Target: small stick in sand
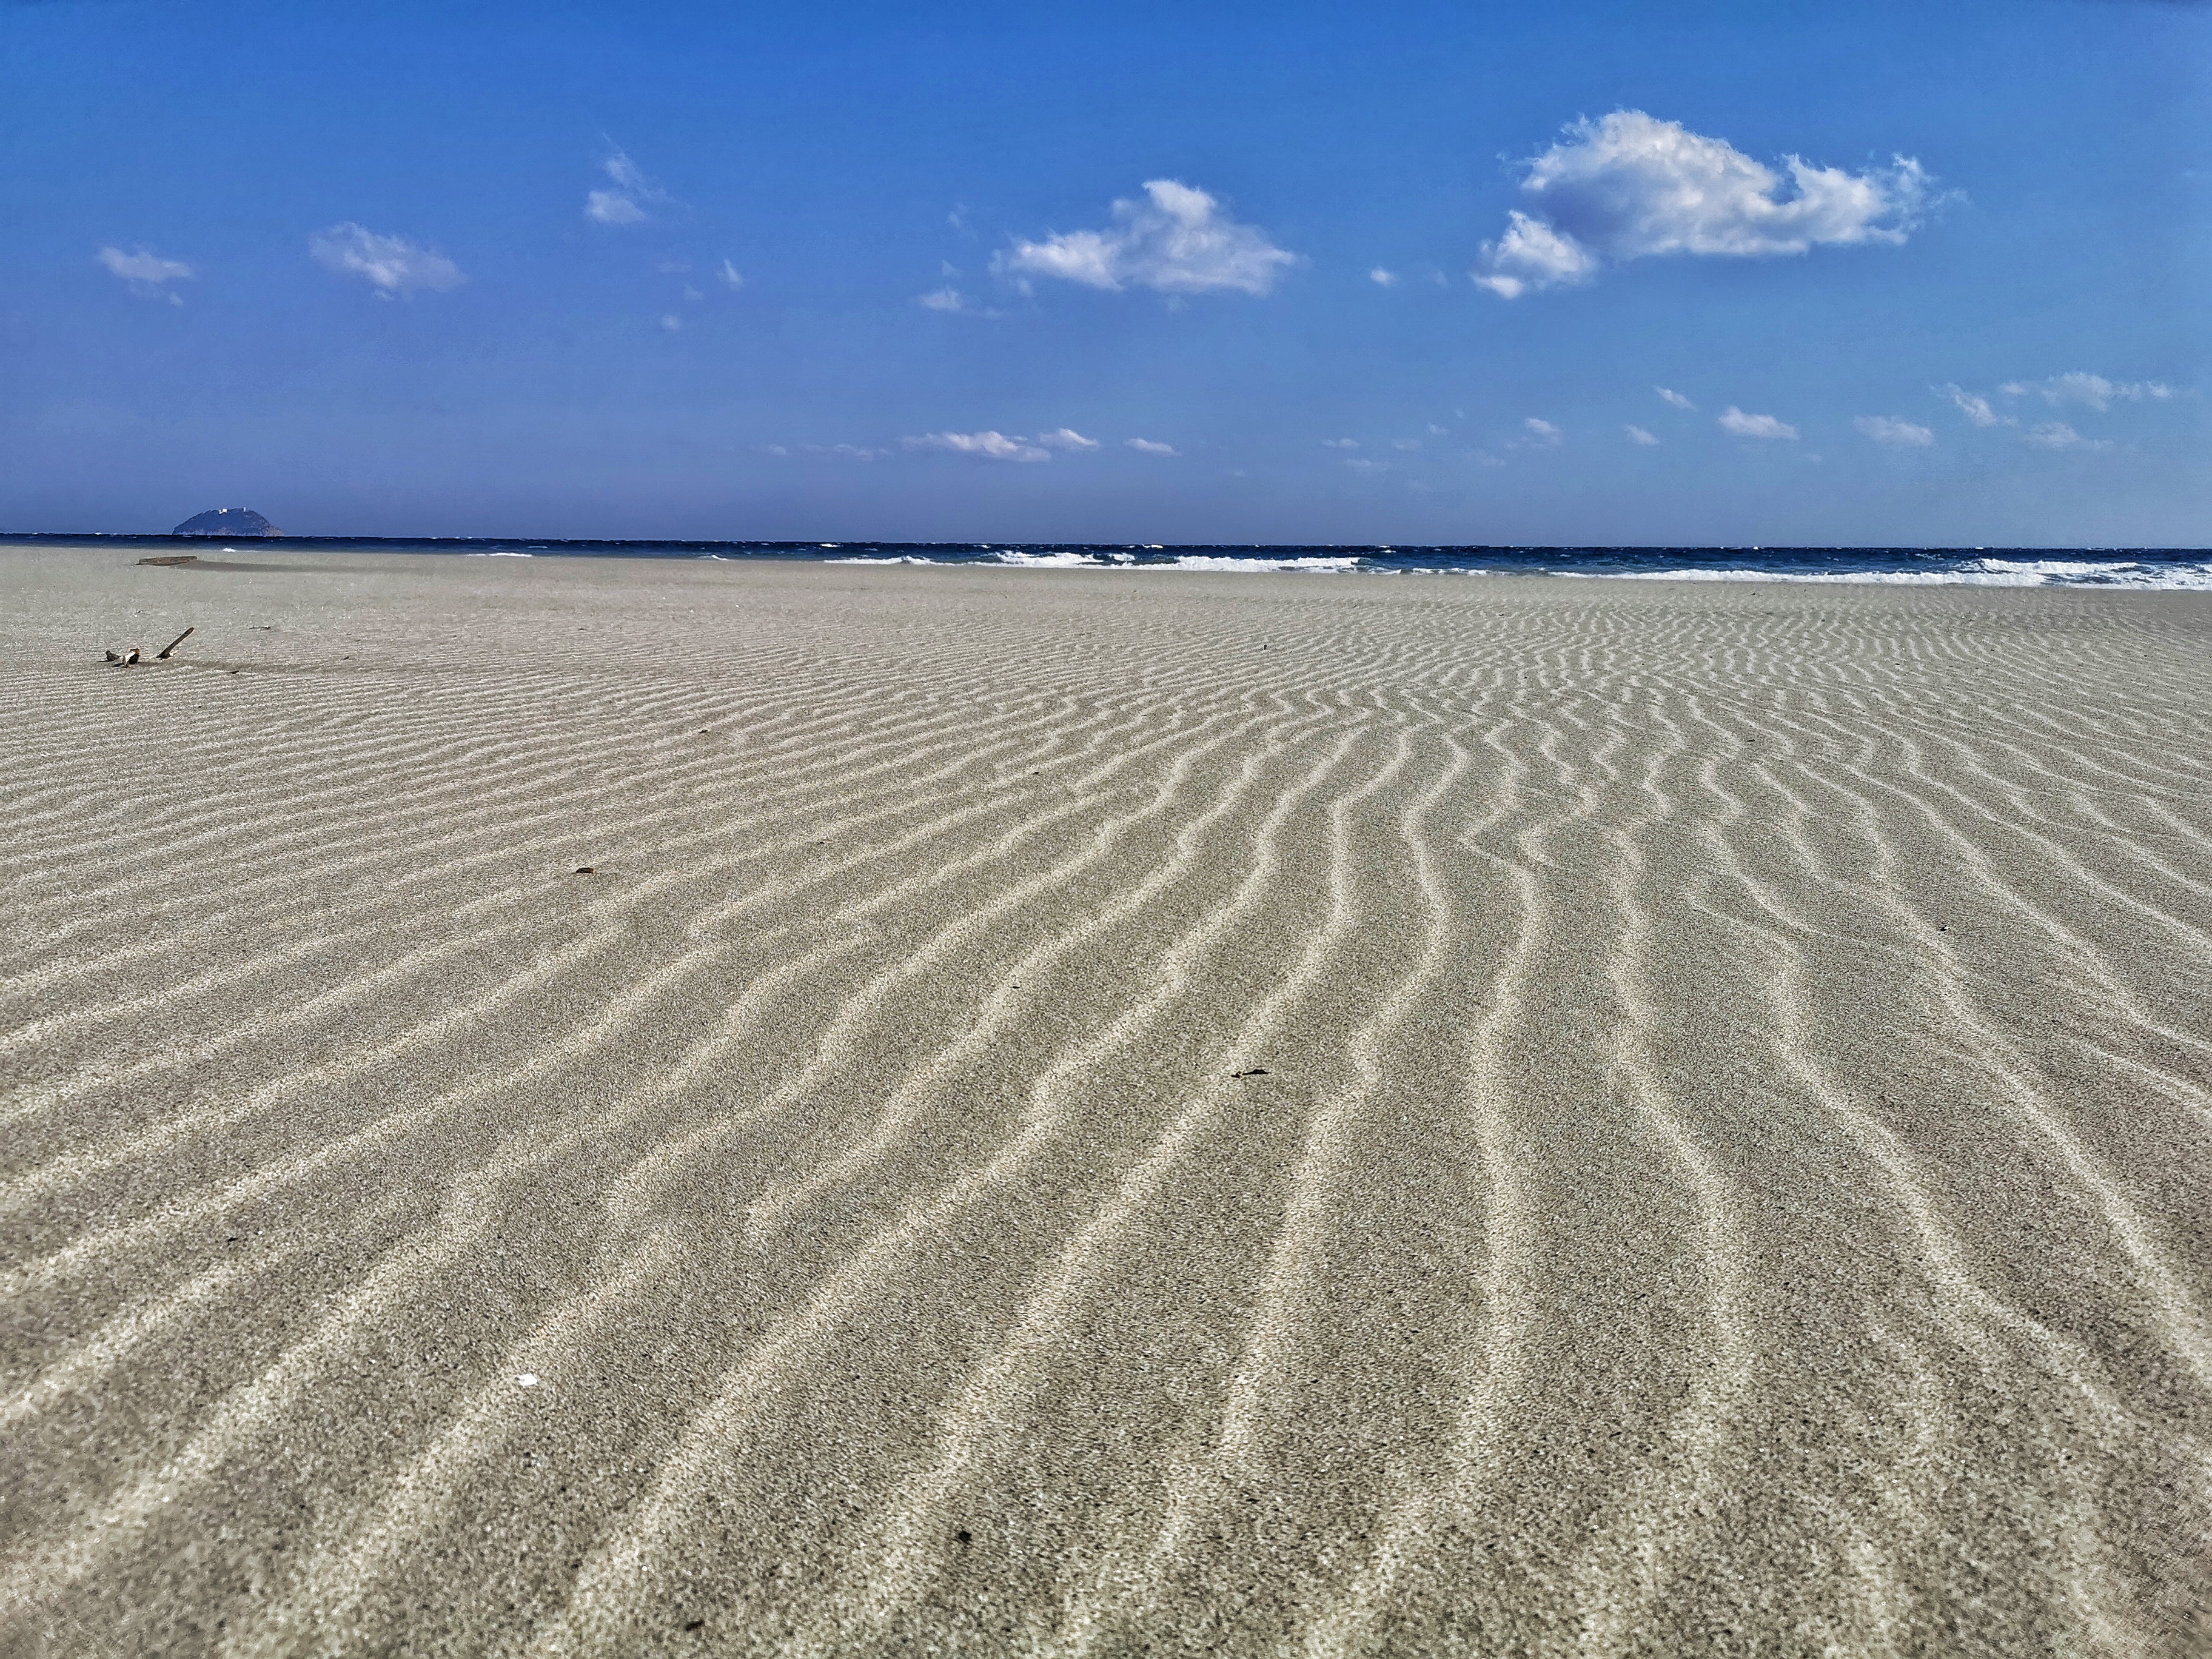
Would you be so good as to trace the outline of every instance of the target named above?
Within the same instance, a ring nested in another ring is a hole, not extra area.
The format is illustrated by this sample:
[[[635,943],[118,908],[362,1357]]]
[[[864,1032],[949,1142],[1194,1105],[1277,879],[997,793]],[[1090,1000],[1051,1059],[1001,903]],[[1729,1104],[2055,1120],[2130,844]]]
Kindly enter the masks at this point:
[[[120,664],[123,660],[122,654],[112,649],[108,649],[104,652],[105,660],[110,664]]]
[[[156,660],[167,660],[183,641],[195,631],[195,627],[189,627],[156,654]]]

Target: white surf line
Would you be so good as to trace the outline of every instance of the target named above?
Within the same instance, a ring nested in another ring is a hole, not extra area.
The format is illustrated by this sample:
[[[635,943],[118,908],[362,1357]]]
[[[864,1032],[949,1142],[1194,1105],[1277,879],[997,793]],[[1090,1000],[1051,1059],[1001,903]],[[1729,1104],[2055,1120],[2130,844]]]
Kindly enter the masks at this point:
[[[1099,1034],[1063,1051],[1032,1088],[1026,1123],[987,1164],[962,1173],[932,1195],[910,1199],[902,1217],[883,1226],[817,1289],[804,1307],[780,1318],[726,1379],[715,1401],[696,1414],[677,1448],[663,1461],[655,1489],[623,1533],[599,1545],[579,1577],[562,1616],[532,1638],[529,1652],[556,1655],[580,1644],[605,1645],[580,1626],[586,1613],[616,1609],[651,1573],[651,1561],[678,1533],[701,1470],[772,1395],[772,1378],[804,1364],[807,1348],[869,1296],[896,1284],[900,1267],[924,1238],[1030,1163],[1060,1133],[1057,1098],[1181,996],[1195,957],[1247,910],[1264,885],[1264,871],[1256,866],[1233,898],[1185,932],[1165,957],[1157,988]],[[1248,756],[1240,783],[1178,835],[1176,855],[1108,907],[1053,943],[1059,955],[1074,951],[1150,902],[1194,866],[1204,833],[1239,804],[1274,750],[1263,748]],[[1280,797],[1255,831],[1255,849],[1268,847],[1279,825],[1357,743],[1357,729],[1341,738],[1333,754]]]

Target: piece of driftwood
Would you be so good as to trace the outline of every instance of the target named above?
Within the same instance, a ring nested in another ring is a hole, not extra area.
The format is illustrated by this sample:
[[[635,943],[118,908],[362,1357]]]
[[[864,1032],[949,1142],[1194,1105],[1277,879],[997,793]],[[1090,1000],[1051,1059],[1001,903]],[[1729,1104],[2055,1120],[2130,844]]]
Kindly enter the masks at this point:
[[[200,561],[198,555],[153,556],[137,562],[141,566],[171,567],[188,565]]]
[[[195,631],[195,627],[189,627],[156,654],[156,660],[167,660],[183,641]]]

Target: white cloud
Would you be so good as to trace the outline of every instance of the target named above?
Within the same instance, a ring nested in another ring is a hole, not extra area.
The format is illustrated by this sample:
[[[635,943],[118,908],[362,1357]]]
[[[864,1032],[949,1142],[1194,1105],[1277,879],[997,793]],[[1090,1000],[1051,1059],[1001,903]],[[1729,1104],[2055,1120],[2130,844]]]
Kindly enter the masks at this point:
[[[1156,179],[1145,183],[1146,201],[1119,199],[1111,206],[1115,224],[1105,230],[1066,232],[1036,242],[1019,240],[994,258],[994,270],[1022,276],[1048,276],[1114,291],[1133,284],[1172,295],[1227,289],[1266,295],[1284,268],[1297,263],[1298,257],[1273,245],[1261,229],[1227,219],[1215,197],[1170,179]]]
[[[1635,110],[1619,110],[1596,121],[1582,118],[1565,128],[1566,137],[1529,161],[1521,185],[1539,211],[1510,210],[1505,235],[1484,247],[1475,282],[1509,300],[1530,289],[1589,281],[1606,264],[1666,254],[1746,257],[1802,254],[1816,244],[1902,243],[1932,201],[1929,178],[1917,161],[1899,155],[1890,167],[1859,173],[1812,166],[1794,155],[1783,159],[1789,179],[1726,143]]]
[[[1360,447],[1359,441],[1349,438],[1338,438],[1321,441],[1322,447],[1334,448],[1350,450]]]
[[[595,222],[609,225],[633,224],[643,222],[647,216],[635,202],[616,192],[593,189],[587,193],[585,216]]]
[[[2024,441],[2036,447],[2055,450],[2075,449],[2102,450],[2112,447],[2110,441],[2100,441],[2085,438],[2069,424],[2063,422],[2051,422],[2036,427],[2025,434]]]
[[[193,269],[180,259],[164,259],[159,253],[149,253],[143,246],[135,253],[125,253],[120,247],[104,247],[93,257],[107,268],[110,276],[118,276],[131,285],[131,291],[143,300],[167,300],[173,307],[184,304],[184,295],[170,292],[165,284],[189,281]]]
[[[1125,441],[1126,446],[1144,454],[1170,457],[1177,455],[1179,452],[1173,447],[1166,443],[1135,437]]]
[[[968,434],[947,432],[902,438],[902,444],[909,450],[933,450],[977,456],[994,460],[1021,462],[1042,462],[1050,460],[1050,452],[1024,439],[1008,436],[993,429]]]
[[[667,192],[645,175],[625,153],[617,149],[605,158],[600,166],[613,188],[592,190],[587,193],[584,216],[598,223],[612,226],[629,225],[645,222],[649,216],[646,205],[663,204],[670,199]]]
[[[1068,428],[1062,428],[1038,434],[1033,441],[1046,447],[1071,452],[1093,451],[1101,447],[1099,441],[1087,437]]]
[[[1680,410],[1694,411],[1698,406],[1688,398],[1672,389],[1662,386],[1655,386],[1654,390],[1661,399],[1668,404]]]
[[[1656,446],[1662,441],[1650,433],[1639,426],[1630,424],[1625,428],[1628,440],[1632,444],[1646,447]]]
[[[1859,432],[1875,442],[1898,447],[1930,447],[1934,441],[1934,434],[1930,428],[1896,417],[1872,416],[1863,416],[1855,418],[1853,424]]]
[[[675,313],[666,313],[660,318],[660,325],[665,331],[672,332],[680,331],[684,325],[682,317]]]
[[[1523,428],[1529,435],[1529,441],[1545,447],[1558,447],[1563,441],[1563,433],[1560,428],[1541,418],[1531,416],[1524,419]]]
[[[1963,390],[1954,382],[1934,389],[1952,403],[1976,426],[1989,427],[2002,424],[2015,424],[2010,418],[1999,414],[1986,397]]]
[[[727,288],[734,290],[741,289],[744,285],[744,278],[729,258],[724,258],[716,274]]]
[[[843,443],[827,446],[809,443],[799,446],[802,452],[809,455],[832,459],[872,461],[884,456],[887,452]]]
[[[1797,428],[1771,415],[1746,413],[1732,404],[1717,419],[1717,424],[1726,432],[1738,437],[1772,440],[1796,440],[1800,436]]]
[[[422,246],[400,237],[378,234],[349,221],[309,236],[310,255],[330,270],[365,278],[383,298],[408,297],[419,289],[442,291],[456,288],[467,279],[453,261],[435,250]]]
[[[1473,276],[1475,283],[1511,301],[1530,289],[1587,281],[1600,268],[1600,259],[1572,238],[1516,209],[1509,211],[1509,229],[1498,242],[1484,244],[1483,258],[1490,270]]]
[[[941,312],[956,313],[965,309],[967,302],[963,295],[956,289],[950,286],[917,296],[916,303],[926,308]]]
[[[1404,438],[1392,441],[1392,448],[1401,452],[1419,451],[1423,446],[1419,439]]]
[[[1343,464],[1349,468],[1365,476],[1376,475],[1390,471],[1390,464],[1361,458],[1349,458]]]
[[[1401,280],[1398,275],[1384,268],[1377,267],[1370,270],[1368,274],[1370,281],[1382,287],[1391,288],[1398,285]]]
[[[2114,401],[2164,400],[2173,397],[2172,388],[2160,382],[2115,383],[2100,375],[2075,370],[2038,383],[2009,382],[1999,389],[2006,395],[2021,396],[2034,392],[2054,406],[2070,402],[2081,404],[2100,413],[2107,411]]]

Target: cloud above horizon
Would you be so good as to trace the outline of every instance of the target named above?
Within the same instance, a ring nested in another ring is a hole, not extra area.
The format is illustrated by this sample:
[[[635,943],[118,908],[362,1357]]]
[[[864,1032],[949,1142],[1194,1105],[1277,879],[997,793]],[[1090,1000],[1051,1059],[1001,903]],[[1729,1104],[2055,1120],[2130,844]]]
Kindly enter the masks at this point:
[[[649,179],[623,150],[617,149],[602,161],[601,169],[612,187],[588,191],[583,213],[587,219],[602,225],[622,226],[644,222],[650,216],[646,207],[671,200],[666,191]]]
[[[1800,435],[1797,428],[1769,414],[1748,414],[1731,404],[1717,420],[1717,425],[1733,436],[1753,439],[1796,441]]]
[[[1145,200],[1120,199],[1112,204],[1110,228],[1054,234],[1040,241],[1018,240],[994,259],[994,270],[1018,278],[1049,277],[1115,292],[1135,285],[1172,295],[1229,290],[1267,295],[1283,270],[1300,262],[1298,256],[1274,246],[1261,229],[1230,220],[1213,195],[1174,180],[1163,179],[1144,184]]]
[[[1528,161],[1520,185],[1536,210],[1510,210],[1504,235],[1485,245],[1473,280],[1504,300],[1554,286],[1587,283],[1606,266],[1663,254],[1742,258],[1802,255],[1816,245],[1903,242],[1932,203],[1931,180],[1916,160],[1897,155],[1890,167],[1859,173],[1813,166],[1793,154],[1782,160],[1789,179],[1719,139],[1626,108],[1594,121],[1583,118],[1565,127],[1565,137]]]
[[[116,246],[102,246],[95,255],[96,261],[114,276],[125,282],[134,295],[143,298],[165,299],[173,305],[182,305],[182,297],[167,289],[167,283],[193,278],[195,272],[187,263],[161,258],[142,246],[134,253],[126,253]]]
[[[1007,435],[993,429],[971,433],[942,432],[902,438],[902,447],[916,451],[936,451],[968,455],[992,460],[1031,463],[1050,461],[1050,451],[1025,438]]]
[[[309,254],[329,270],[362,277],[384,299],[410,297],[416,290],[446,291],[459,286],[468,279],[453,261],[434,249],[417,245],[403,237],[378,234],[353,222],[343,222],[308,237]]]
[[[1935,441],[1931,428],[1897,417],[1876,416],[1863,416],[1854,418],[1853,425],[1861,434],[1875,442],[1893,447],[1931,447]]]
[[[1139,437],[1133,437],[1125,441],[1125,447],[1148,455],[1171,457],[1178,455],[1179,452],[1170,444]]]
[[[2069,402],[2079,403],[2100,413],[2107,412],[2115,401],[2166,400],[2174,395],[2172,387],[2156,381],[2118,384],[2097,374],[2074,370],[2039,382],[2008,382],[1999,388],[2001,394],[2010,397],[2038,395],[2054,407]]]

